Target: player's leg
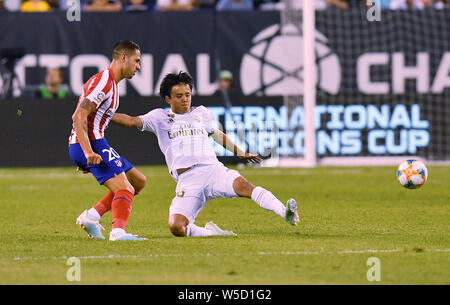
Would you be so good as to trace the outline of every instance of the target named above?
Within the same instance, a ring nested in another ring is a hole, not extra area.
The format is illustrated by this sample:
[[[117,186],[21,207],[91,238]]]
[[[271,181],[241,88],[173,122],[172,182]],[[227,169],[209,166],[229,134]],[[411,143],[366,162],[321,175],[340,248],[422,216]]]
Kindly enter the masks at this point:
[[[170,230],[173,235],[179,237],[183,237],[187,236],[189,221],[184,215],[180,214],[174,214],[169,216],[169,220],[168,225]]]
[[[181,237],[198,237],[218,235],[235,235],[234,232],[221,230],[218,226],[211,222],[209,222],[203,227],[195,225],[195,219],[201,209],[204,207],[205,203],[201,198],[188,196],[184,197],[175,197],[171,204],[169,212],[169,220],[168,224],[171,232],[174,236]]]
[[[88,211],[95,210],[90,213],[99,218],[108,210],[112,210],[113,221],[112,230],[110,234],[110,240],[143,240],[125,232],[126,225],[131,212],[131,207],[134,197],[145,187],[146,179],[144,175],[139,171],[126,159],[122,157],[116,157],[117,159],[107,165],[111,168],[101,173],[96,174],[103,177],[98,181],[102,183],[110,190],[105,197],[92,209]]]
[[[233,188],[238,195],[242,197],[246,197],[251,199],[264,209],[269,210],[284,218],[288,222],[293,225],[297,225],[299,221],[298,213],[297,209],[297,205],[294,199],[289,199],[286,206],[277,198],[269,191],[259,186],[255,186],[249,182],[242,176],[235,179],[233,183]]]
[[[171,232],[174,236],[181,237],[199,237],[219,235],[237,235],[233,233],[234,232],[221,230],[218,226],[211,222],[208,222],[204,227],[200,227],[189,221],[184,215],[178,214],[174,214],[169,216],[169,228]]]
[[[113,214],[113,222],[112,229],[119,228],[125,230],[128,219],[131,213],[132,203],[134,196],[134,189],[130,182],[127,179],[125,173],[121,173],[103,183],[114,195],[111,205],[111,209]]]
[[[146,179],[145,175],[134,167],[132,168],[126,172],[126,177],[133,187],[135,191],[134,196],[138,195],[146,185]]]
[[[103,198],[95,204],[92,208],[87,211],[88,217],[95,221],[99,221],[102,216],[111,209],[112,200],[114,199],[115,194],[111,191],[109,190]]]
[[[169,209],[169,218],[168,225],[171,232],[174,236],[180,237],[193,236],[191,237],[200,236],[209,236],[214,234],[210,230],[196,226],[194,223],[196,217],[201,209],[204,207],[206,199],[201,194],[201,190],[195,191],[192,190],[188,191],[183,191],[177,192],[177,196],[173,199]],[[178,189],[183,186],[179,183],[176,188]]]
[[[118,237],[117,234],[121,234],[125,232],[125,230],[129,215],[131,214],[132,202],[134,198],[146,185],[146,177],[130,163],[125,158],[121,157],[122,165],[124,172],[114,177],[112,181],[108,180],[105,184],[115,195],[113,199],[112,198],[111,208],[113,216],[113,229],[110,236],[110,240]]]
[[[243,197],[250,198],[260,206],[265,209],[272,211],[293,225],[297,225],[299,220],[298,216],[297,205],[294,199],[289,199],[285,207],[282,203],[269,191],[259,186],[255,186],[244,178],[238,171],[229,169],[222,165],[218,165],[215,169],[214,182],[213,181],[214,197],[228,198],[233,197]]]
[[[261,187],[256,187],[245,179],[243,176],[238,176],[233,182],[233,188],[237,195],[241,197],[245,197],[253,200],[260,206],[265,209],[270,210],[282,217],[284,217],[286,213],[286,209],[284,205],[270,192]]]
[[[100,219],[103,215],[104,214],[111,209],[111,205],[114,195],[115,194],[110,191],[108,191],[108,193],[90,209],[86,213],[88,218],[94,221],[99,221]],[[79,172],[83,172],[83,174],[86,174],[90,172],[88,170],[77,167],[77,171]]]
[[[87,212],[87,216],[91,219],[95,221],[99,221],[102,216],[107,212],[111,210],[111,206],[115,195],[110,189],[105,196],[90,209]],[[146,183],[146,179],[145,175],[140,172],[140,171],[133,167],[128,171],[126,173],[127,178],[133,187],[135,191],[134,192],[134,196],[138,195],[141,190],[145,187]]]
[[[95,221],[99,221],[102,216],[107,212],[111,210],[113,199],[114,201],[115,194],[113,191],[109,190],[104,197],[91,208],[86,212],[86,217],[87,217],[91,220]],[[136,184],[139,188],[139,190],[143,188],[144,185],[145,187],[145,180],[144,181],[141,180],[137,178],[136,177],[133,181],[133,182],[137,182]],[[133,184],[131,183],[133,187],[134,188]],[[127,177],[128,179],[128,174]],[[135,194],[136,196],[136,191]]]
[[[125,173],[123,172],[118,174],[103,183],[110,191],[114,193],[114,197],[112,201],[111,208],[113,221],[111,234],[109,240],[144,240],[144,238],[140,238],[135,235],[129,234],[125,231],[129,216],[130,216],[135,192],[134,188],[128,180]]]
[[[101,232],[104,228],[99,223],[100,216],[96,209],[92,208],[91,210],[85,210],[77,217],[76,222],[80,227],[86,231],[89,237],[96,239],[105,239]],[[80,144],[76,143],[69,146],[69,154],[75,166],[82,171],[86,173],[91,171],[90,170],[87,165],[87,162]],[[108,197],[112,194],[107,195],[101,200],[108,201]]]
[[[101,155],[103,160],[100,164],[87,166],[87,161],[79,144],[72,144],[69,148],[69,153],[75,165],[85,171],[89,171],[96,178],[100,185],[104,185],[110,190],[99,203],[89,211],[93,212],[84,211],[78,218],[76,223],[86,230],[89,236],[95,238],[104,238],[100,231],[103,227],[99,224],[100,217],[111,208],[113,215],[113,230],[111,231],[110,240],[115,240],[123,235],[125,240],[132,239],[137,240],[136,236],[126,233],[125,229],[131,210],[131,205],[134,198],[135,190],[131,183],[129,182],[125,173],[132,170],[133,166],[126,159],[119,156],[109,145],[105,139],[100,139],[91,142],[92,149]],[[138,183],[138,188],[142,190],[143,184],[143,179],[138,175],[137,171],[132,171],[131,176],[138,177],[133,180]]]

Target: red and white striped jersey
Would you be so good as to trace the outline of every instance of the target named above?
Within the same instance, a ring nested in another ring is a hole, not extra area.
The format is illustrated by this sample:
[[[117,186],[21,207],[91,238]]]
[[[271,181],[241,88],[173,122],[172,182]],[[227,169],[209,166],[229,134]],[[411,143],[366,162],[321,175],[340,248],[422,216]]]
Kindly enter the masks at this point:
[[[78,101],[77,105],[86,98],[91,101],[96,108],[96,110],[89,115],[87,119],[87,132],[89,140],[95,140],[104,138],[104,132],[119,105],[119,96],[118,87],[115,81],[112,70],[109,68],[100,72],[93,76],[84,84],[82,93]],[[74,128],[73,127],[69,139],[69,144],[78,143],[78,138]]]

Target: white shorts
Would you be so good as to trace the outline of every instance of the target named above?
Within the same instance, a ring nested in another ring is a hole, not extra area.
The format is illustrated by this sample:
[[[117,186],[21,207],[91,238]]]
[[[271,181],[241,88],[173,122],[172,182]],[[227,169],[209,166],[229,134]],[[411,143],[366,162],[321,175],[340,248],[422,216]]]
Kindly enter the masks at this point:
[[[203,209],[207,202],[215,198],[227,198],[238,197],[233,188],[233,183],[235,179],[241,176],[239,172],[227,168],[221,163],[211,165],[196,165],[192,168],[179,176],[176,188],[176,195],[172,201],[169,211],[169,216],[175,214],[180,214],[186,217],[190,223],[193,223],[199,212]]]

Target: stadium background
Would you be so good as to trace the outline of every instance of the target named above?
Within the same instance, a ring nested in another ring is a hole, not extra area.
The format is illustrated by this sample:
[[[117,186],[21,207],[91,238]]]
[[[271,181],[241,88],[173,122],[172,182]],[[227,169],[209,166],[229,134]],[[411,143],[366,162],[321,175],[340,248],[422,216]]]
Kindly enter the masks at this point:
[[[140,45],[143,54],[141,71],[133,80],[120,83],[121,103],[119,111],[140,114],[164,105],[157,96],[159,83],[165,73],[186,69],[196,80],[193,103],[215,108],[218,119],[238,143],[261,154],[276,146],[280,156],[302,156],[302,128],[304,120],[301,100],[303,81],[301,56],[302,36],[300,25],[283,25],[278,11],[217,12],[211,11],[153,12],[130,15],[119,13],[82,13],[81,21],[69,22],[65,13],[21,14],[2,13],[0,19],[0,49],[23,47],[26,55],[17,61],[15,69],[18,78],[10,97],[0,102],[0,111],[5,128],[1,132],[0,166],[51,166],[71,165],[66,151],[71,118],[82,85],[89,77],[109,64],[111,48],[118,39],[132,39]],[[316,112],[317,156],[381,156],[416,155],[428,160],[448,160],[450,153],[448,117],[450,113],[448,98],[450,90],[450,25],[448,21],[449,9],[431,10],[382,11],[383,22],[368,22],[366,9],[352,8],[345,10],[330,8],[316,13],[317,102]],[[111,126],[108,132],[112,146],[138,164],[158,164],[164,161],[154,137]],[[43,82],[47,68],[55,66],[62,68],[65,84],[73,96],[66,100],[46,101],[32,99],[32,91]],[[234,75],[233,93],[228,96],[233,106],[225,117],[226,104],[220,96],[213,96],[216,77],[221,69],[230,70]],[[249,145],[252,123],[258,120],[274,120],[278,130],[269,129],[265,138],[259,138]],[[239,142],[234,124],[227,124],[226,120],[243,121],[247,138]],[[288,95],[300,95],[300,102],[286,111]],[[233,163],[236,159],[229,157],[221,160]],[[216,147],[218,155],[225,153]]]

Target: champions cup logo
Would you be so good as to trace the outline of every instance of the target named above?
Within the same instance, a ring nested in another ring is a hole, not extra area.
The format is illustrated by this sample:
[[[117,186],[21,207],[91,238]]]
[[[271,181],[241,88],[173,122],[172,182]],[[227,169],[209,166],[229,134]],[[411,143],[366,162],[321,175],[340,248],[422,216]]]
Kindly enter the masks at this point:
[[[240,76],[242,92],[246,95],[302,95],[304,86],[303,43],[303,38],[298,28],[292,24],[288,24],[284,26],[276,24],[265,29],[256,35],[252,41],[252,46],[248,52],[243,57],[240,70]],[[338,57],[330,49],[327,45],[328,39],[321,32],[315,31],[316,75],[316,83],[319,88],[330,94],[337,94],[340,88],[341,76],[341,69]]]

